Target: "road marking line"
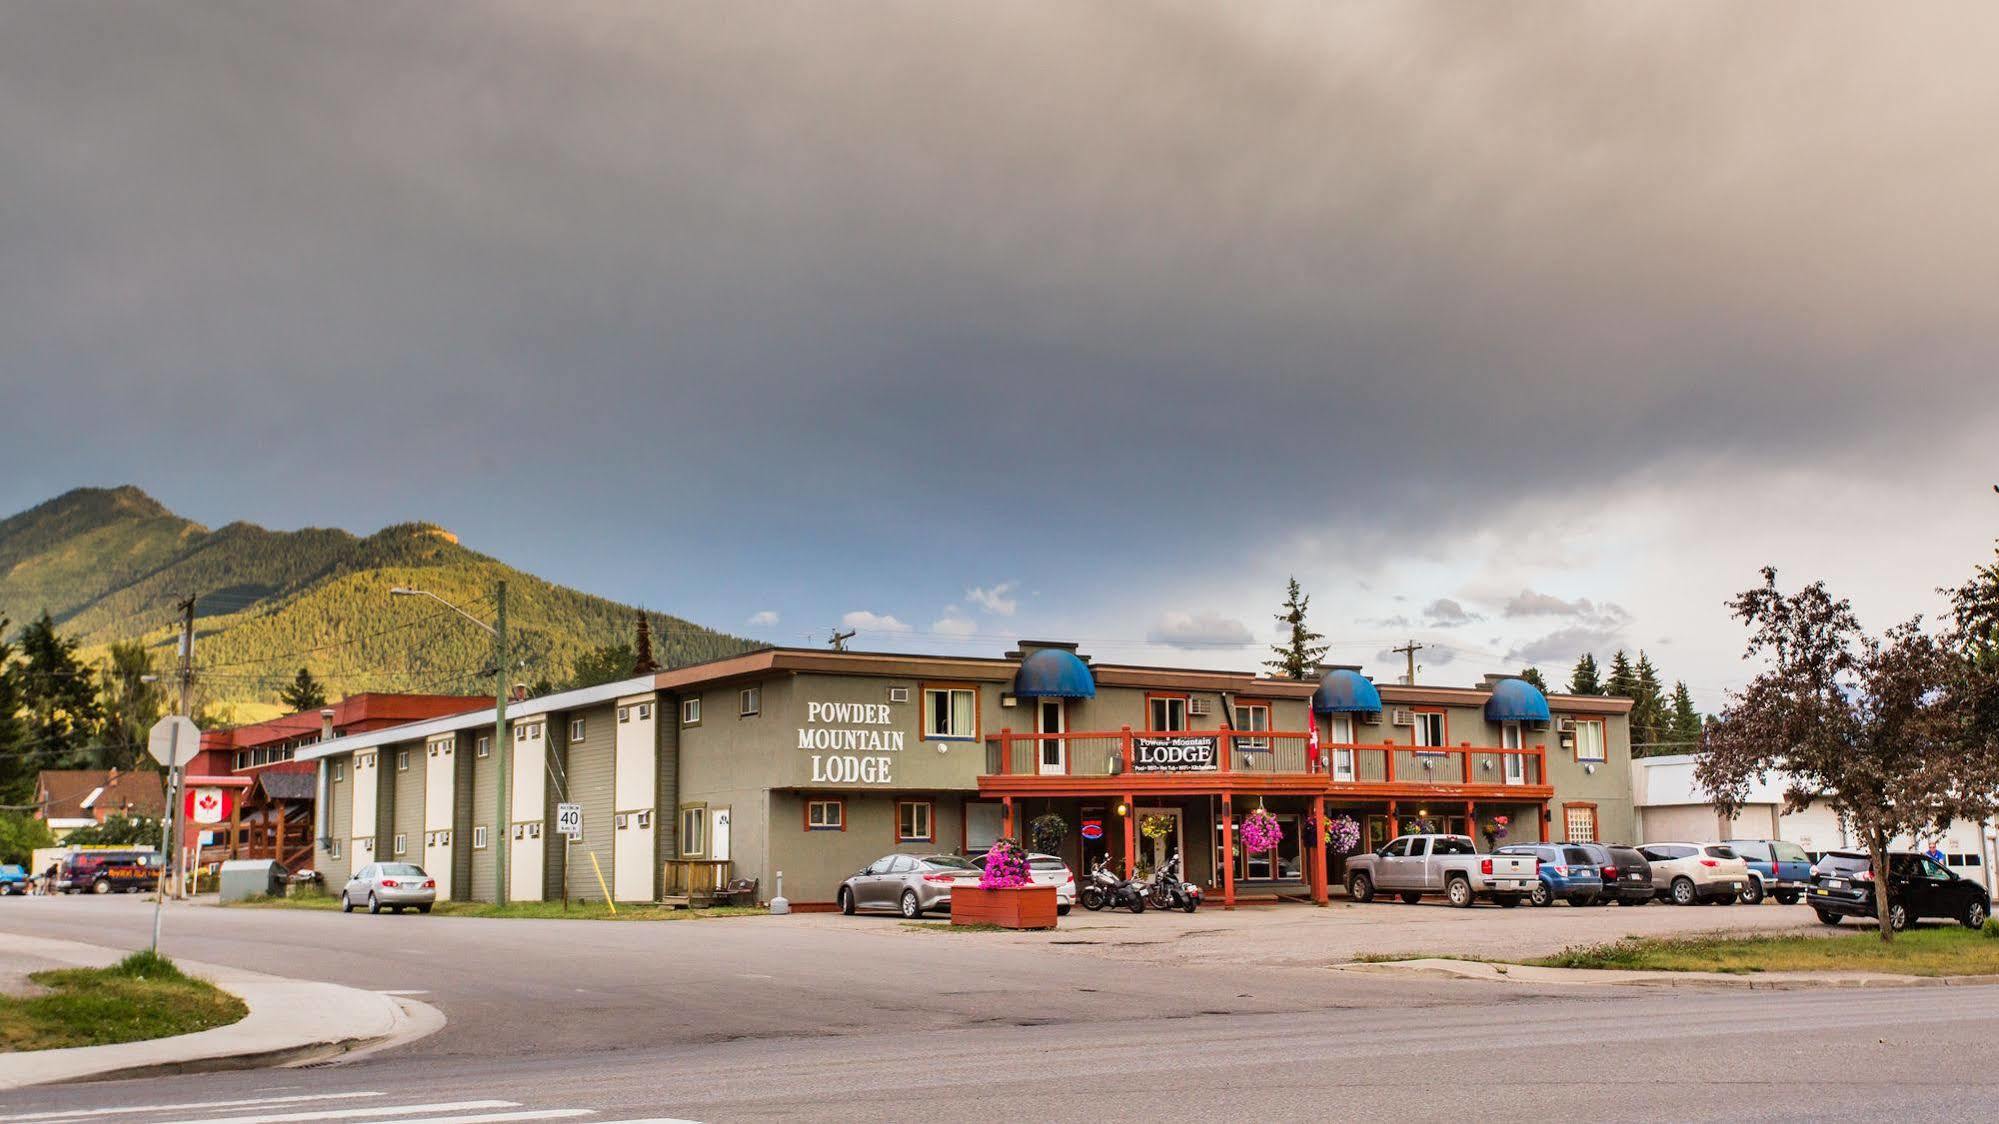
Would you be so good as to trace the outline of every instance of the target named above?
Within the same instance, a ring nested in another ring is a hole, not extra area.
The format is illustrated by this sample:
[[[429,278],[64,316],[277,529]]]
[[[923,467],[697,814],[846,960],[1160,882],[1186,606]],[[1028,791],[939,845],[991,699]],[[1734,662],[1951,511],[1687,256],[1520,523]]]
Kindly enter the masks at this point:
[[[5,1116],[0,1116],[0,1124],[22,1124],[33,1121],[59,1121],[153,1112],[175,1112],[188,1110],[255,1107],[337,1099],[346,1099],[383,1096],[382,1092],[343,1092],[339,1093],[299,1095],[203,1102],[143,1105]]]
[[[378,994],[393,996],[403,996],[427,994],[430,993],[428,989],[382,989],[377,991]]]
[[[593,1115],[595,1110],[585,1109],[543,1109],[501,1113],[415,1118],[398,1124],[501,1124],[501,1122],[564,1119]]]
[[[404,1117],[439,1111],[517,1107],[519,1102],[500,1100],[459,1101],[409,1105],[388,1105],[363,1108],[236,1116],[203,1117],[187,1120],[154,1122],[156,1124],[284,1124],[288,1122],[333,1120],[397,1116]]]

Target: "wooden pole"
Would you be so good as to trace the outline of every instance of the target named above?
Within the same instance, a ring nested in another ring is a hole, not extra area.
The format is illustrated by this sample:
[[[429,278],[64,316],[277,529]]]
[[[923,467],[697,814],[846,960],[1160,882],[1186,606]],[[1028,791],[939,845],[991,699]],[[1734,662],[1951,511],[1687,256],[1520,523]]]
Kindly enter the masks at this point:
[[[1127,793],[1123,798],[1125,813],[1123,817],[1124,823],[1125,875],[1127,879],[1134,877],[1136,872],[1136,815],[1135,798]]]
[[[1233,910],[1235,906],[1234,853],[1235,834],[1232,809],[1232,795],[1225,792],[1222,796],[1222,819],[1223,825],[1220,860],[1223,864],[1224,910]]]
[[[1319,906],[1329,905],[1328,881],[1329,872],[1326,836],[1326,813],[1324,796],[1316,796],[1313,801],[1313,815],[1315,846],[1308,851],[1308,855],[1314,853],[1312,876],[1312,900]]]

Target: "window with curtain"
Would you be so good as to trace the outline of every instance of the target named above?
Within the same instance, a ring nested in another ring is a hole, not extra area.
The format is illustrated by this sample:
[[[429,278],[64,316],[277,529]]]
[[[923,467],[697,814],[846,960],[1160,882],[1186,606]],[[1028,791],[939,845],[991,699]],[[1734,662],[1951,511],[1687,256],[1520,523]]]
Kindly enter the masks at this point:
[[[977,690],[969,688],[927,688],[924,692],[924,738],[934,740],[974,740],[977,735]]]

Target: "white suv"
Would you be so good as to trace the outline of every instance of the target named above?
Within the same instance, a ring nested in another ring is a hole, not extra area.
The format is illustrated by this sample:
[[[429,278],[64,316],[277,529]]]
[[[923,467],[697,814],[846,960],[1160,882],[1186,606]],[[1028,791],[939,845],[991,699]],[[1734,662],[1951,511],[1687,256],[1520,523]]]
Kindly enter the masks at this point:
[[[1717,843],[1702,844],[1669,842],[1644,845],[1638,849],[1651,865],[1653,885],[1659,897],[1676,905],[1691,905],[1703,902],[1733,904],[1748,886],[1750,876],[1747,863],[1730,847]]]

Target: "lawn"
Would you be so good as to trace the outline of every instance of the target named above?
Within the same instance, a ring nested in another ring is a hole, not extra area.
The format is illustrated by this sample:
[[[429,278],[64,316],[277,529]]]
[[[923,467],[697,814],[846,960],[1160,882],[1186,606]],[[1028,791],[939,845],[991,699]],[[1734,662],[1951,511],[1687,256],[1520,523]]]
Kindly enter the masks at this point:
[[[142,951],[109,968],[49,970],[32,974],[30,980],[48,990],[42,995],[0,997],[0,1053],[111,1044],[186,1034],[234,1023],[248,1012],[242,1001],[207,982],[184,975],[170,960]]]
[[[1922,976],[1999,974],[1999,925],[1989,924],[1983,932],[1954,925],[1925,926],[1904,931],[1885,946],[1873,929],[1837,936],[1630,938],[1606,944],[1573,947],[1553,956],[1527,961],[1532,965],[1563,968],[1742,973],[1860,971]]]
[[[602,902],[571,902],[566,910],[560,901],[511,903],[505,906],[480,902],[443,901],[435,904],[432,914],[442,916],[626,921],[679,920],[768,915],[768,909],[750,906],[729,906],[694,909],[679,909],[649,904],[619,904],[615,914]],[[338,897],[319,893],[280,898],[254,898],[228,904],[228,908],[339,910]]]

